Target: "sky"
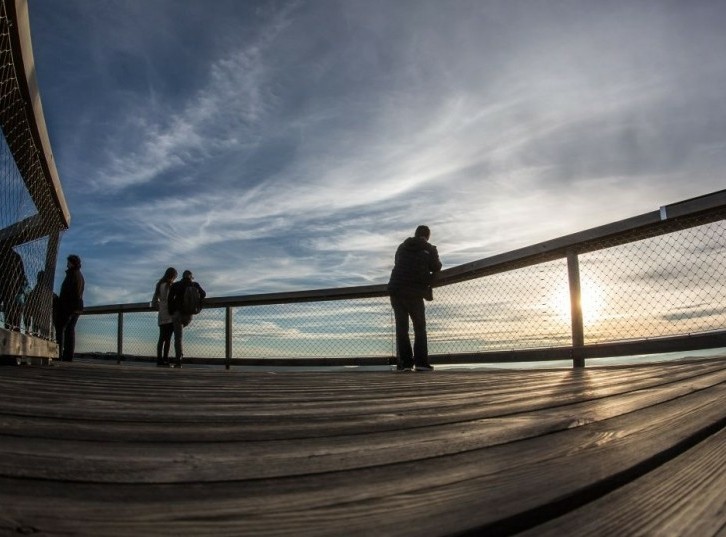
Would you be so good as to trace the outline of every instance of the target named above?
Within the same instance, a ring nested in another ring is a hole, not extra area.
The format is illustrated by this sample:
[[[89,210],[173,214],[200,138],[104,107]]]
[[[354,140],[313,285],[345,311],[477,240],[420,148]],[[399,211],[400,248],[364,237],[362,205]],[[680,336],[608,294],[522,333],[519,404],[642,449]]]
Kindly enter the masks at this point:
[[[429,224],[445,269],[653,210],[660,206],[724,189],[726,161],[726,1],[505,0],[325,0],[303,1],[172,0],[29,0],[31,35],[43,107],[55,160],[72,219],[60,245],[56,287],[62,282],[65,256],[74,252],[83,258],[87,305],[148,301],[166,266],[192,270],[210,297],[386,283],[396,247],[420,224]]]

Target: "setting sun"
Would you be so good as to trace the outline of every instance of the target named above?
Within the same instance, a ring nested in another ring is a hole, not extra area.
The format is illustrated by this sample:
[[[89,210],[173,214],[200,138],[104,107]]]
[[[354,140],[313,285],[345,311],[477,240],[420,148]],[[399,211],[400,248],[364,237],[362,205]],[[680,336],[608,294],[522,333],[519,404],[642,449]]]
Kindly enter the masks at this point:
[[[604,292],[602,286],[593,281],[583,280],[581,283],[581,299],[584,325],[589,325],[593,324],[599,320],[605,306]],[[549,304],[558,316],[569,321],[571,318],[571,311],[569,287],[566,281],[555,290]]]

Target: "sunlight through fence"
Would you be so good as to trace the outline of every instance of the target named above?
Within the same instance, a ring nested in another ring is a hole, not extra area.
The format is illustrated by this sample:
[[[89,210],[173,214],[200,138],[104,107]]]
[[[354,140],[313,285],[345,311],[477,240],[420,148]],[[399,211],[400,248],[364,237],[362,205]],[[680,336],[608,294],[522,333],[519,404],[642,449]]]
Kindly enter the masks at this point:
[[[429,349],[434,363],[469,363],[569,359],[581,367],[585,358],[726,346],[726,190],[668,206],[658,211],[442,271],[435,284],[434,301],[427,303]],[[396,355],[393,319],[385,285],[207,299],[206,307],[185,331],[185,356],[244,364],[385,364],[393,361]],[[89,307],[79,323],[79,352],[141,357],[155,357],[156,316],[147,303]]]

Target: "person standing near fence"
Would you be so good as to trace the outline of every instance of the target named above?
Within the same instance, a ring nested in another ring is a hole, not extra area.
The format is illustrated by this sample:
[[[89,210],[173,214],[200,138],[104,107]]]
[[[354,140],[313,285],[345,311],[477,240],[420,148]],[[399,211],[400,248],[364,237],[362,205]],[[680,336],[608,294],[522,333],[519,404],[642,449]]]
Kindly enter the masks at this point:
[[[193,316],[201,311],[202,301],[206,297],[206,293],[198,283],[193,281],[193,275],[191,271],[185,270],[182,275],[182,279],[171,286],[168,299],[168,310],[172,317],[174,337],[175,357],[175,363],[176,367],[182,367],[183,353],[182,342],[183,328],[189,325]]]
[[[83,297],[85,282],[81,269],[81,258],[76,255],[69,255],[67,259],[67,266],[66,275],[62,283],[59,295],[58,306],[59,323],[60,327],[58,335],[59,352],[61,361],[73,361],[75,346],[75,327],[84,306]]]
[[[172,316],[169,312],[168,303],[169,292],[171,287],[177,276],[176,268],[168,267],[161,279],[157,282],[152,300],[152,307],[158,311],[158,316],[159,336],[157,344],[157,360],[156,365],[159,367],[169,367],[169,353],[171,341],[171,337],[173,333],[173,321]]]
[[[415,364],[416,371],[434,371],[428,360],[427,336],[424,299],[433,300],[431,284],[433,277],[442,267],[436,246],[428,242],[430,238],[430,228],[421,224],[415,231],[414,237],[410,237],[400,244],[395,255],[395,262],[388,285],[388,289],[395,319],[395,328],[398,357],[397,370],[410,371]],[[414,333],[414,345],[412,349],[409,335],[409,317],[412,321]]]

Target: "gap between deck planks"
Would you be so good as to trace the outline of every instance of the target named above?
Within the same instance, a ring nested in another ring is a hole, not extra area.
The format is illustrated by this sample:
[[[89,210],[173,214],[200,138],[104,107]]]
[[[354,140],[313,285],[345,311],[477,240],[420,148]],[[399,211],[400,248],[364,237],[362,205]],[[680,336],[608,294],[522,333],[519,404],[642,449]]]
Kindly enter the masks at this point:
[[[0,370],[2,388],[0,452],[1,528],[43,521],[60,531],[113,534],[208,533],[238,535],[331,535],[344,534],[444,535],[488,525],[494,531],[499,521],[520,516],[593,486],[626,469],[636,466],[724,421],[724,360],[697,363],[565,371],[436,372],[432,375],[383,373],[289,374],[273,375],[185,370],[177,372],[75,365],[54,369]],[[176,507],[156,512],[169,501]],[[40,496],[44,509],[33,507]]]

